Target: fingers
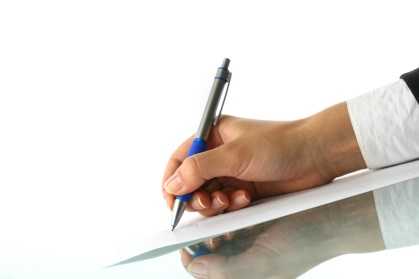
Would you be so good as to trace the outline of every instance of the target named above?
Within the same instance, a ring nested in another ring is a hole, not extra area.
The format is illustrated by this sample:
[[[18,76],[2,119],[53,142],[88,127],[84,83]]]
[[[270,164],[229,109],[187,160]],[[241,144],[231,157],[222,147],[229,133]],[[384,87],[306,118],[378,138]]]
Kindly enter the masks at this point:
[[[167,207],[170,209],[172,209],[174,202],[175,197],[174,196],[169,194],[163,189],[162,188],[162,193],[163,197],[166,201]]]
[[[251,202],[251,196],[249,191],[242,189],[224,192],[219,190],[211,193],[207,193],[203,191],[198,191],[194,193],[192,200],[188,205],[188,211],[197,211],[204,216],[212,216],[220,214],[226,211],[232,211],[240,209],[248,206]]]
[[[181,256],[182,264],[186,267],[187,271],[194,277],[200,279],[228,279],[227,274],[221,270],[221,266],[223,269],[226,264],[226,257],[218,255],[213,254],[201,256],[194,259],[184,250],[181,250]]]
[[[206,210],[201,210],[199,213],[205,216],[211,216],[219,214],[229,207],[230,204],[228,196],[224,193],[220,191],[216,191],[210,194],[211,198],[211,207],[204,209]]]
[[[164,186],[165,190],[169,193],[175,195],[183,195],[194,191],[207,181],[213,178],[225,176],[235,177],[238,171],[244,163],[235,155],[236,151],[231,144],[224,144],[214,149],[200,153],[185,159],[172,176],[168,178]]]
[[[233,279],[238,278],[242,279],[249,278],[260,278],[264,275],[268,276],[272,274],[272,270],[274,266],[272,258],[273,258],[272,252],[260,246],[254,246],[242,253],[234,256],[226,257],[221,255],[213,254],[206,255],[195,258],[192,258],[186,251],[182,251],[181,254],[182,263],[190,274],[196,278],[203,279]]]
[[[193,139],[192,135],[180,145],[175,151],[170,158],[166,166],[163,177],[162,190],[163,197],[165,198],[168,208],[172,209],[174,201],[174,196],[171,194],[167,193],[167,191],[163,188],[165,182],[176,170],[182,163],[183,160],[187,157],[187,153]]]
[[[193,259],[192,257],[186,250],[182,249],[183,250],[180,250],[181,259],[182,265],[184,266],[185,270],[189,264]]]
[[[213,130],[208,139],[207,145],[211,149],[220,146],[227,140],[231,141],[234,137],[235,132],[233,128],[233,124],[237,118],[229,116],[222,116],[217,125]],[[163,186],[167,184],[167,180],[173,175],[182,163],[187,157],[188,151],[195,136],[191,136],[180,145],[175,151],[170,158],[166,166],[163,177],[162,182]],[[186,194],[188,192],[178,193],[175,191],[166,191],[165,187],[163,187],[163,196],[166,200],[168,208],[172,208],[174,200],[174,195]],[[192,188],[196,188],[200,185],[196,185]]]
[[[201,191],[196,191],[193,195],[192,199],[189,204],[191,208],[195,211],[205,210],[211,206],[211,201],[209,196],[208,193]]]
[[[219,236],[217,237],[211,238],[207,240],[204,241],[205,246],[206,246],[209,251],[214,252],[220,247],[223,241],[223,236]]]
[[[230,204],[228,208],[227,207],[227,211],[232,211],[240,209],[245,207],[249,205],[251,201],[250,193],[248,191],[244,190],[238,190],[231,193],[229,199],[230,200]]]
[[[163,177],[163,182],[167,180],[167,178],[171,176],[180,165],[185,158],[187,157],[188,151],[191,145],[193,140],[193,136],[191,136],[182,143],[174,152],[170,158],[166,166]]]

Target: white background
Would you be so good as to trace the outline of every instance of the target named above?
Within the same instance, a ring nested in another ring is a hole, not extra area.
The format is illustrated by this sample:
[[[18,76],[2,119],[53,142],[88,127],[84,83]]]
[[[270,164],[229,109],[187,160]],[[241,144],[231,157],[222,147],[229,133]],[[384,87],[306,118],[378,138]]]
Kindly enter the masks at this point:
[[[167,278],[171,271],[174,278],[189,278],[183,271],[176,253],[151,262],[97,272],[98,268],[130,253],[141,240],[140,236],[168,226],[168,212],[161,196],[161,176],[166,160],[175,147],[195,130],[215,71],[224,57],[231,57],[233,77],[224,113],[246,117],[285,120],[308,116],[326,107],[396,80],[398,76],[419,66],[418,5],[413,1],[179,1],[20,1],[0,1],[0,278]],[[389,278],[403,272],[415,272],[411,259],[419,258],[419,248],[414,248],[377,255],[352,256],[327,263],[305,278],[342,278],[342,269],[348,277],[352,274],[369,274]]]

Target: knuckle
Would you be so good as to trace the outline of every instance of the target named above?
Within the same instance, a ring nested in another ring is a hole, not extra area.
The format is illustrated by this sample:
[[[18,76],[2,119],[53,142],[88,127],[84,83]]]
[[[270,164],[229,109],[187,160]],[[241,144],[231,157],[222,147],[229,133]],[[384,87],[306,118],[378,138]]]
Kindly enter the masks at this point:
[[[229,165],[231,167],[230,171],[233,175],[234,177],[239,178],[240,178],[246,175],[246,173],[250,166],[251,161],[249,158],[249,153],[246,146],[242,144],[238,143],[236,143],[229,146],[227,151],[230,155],[230,159],[231,161]]]

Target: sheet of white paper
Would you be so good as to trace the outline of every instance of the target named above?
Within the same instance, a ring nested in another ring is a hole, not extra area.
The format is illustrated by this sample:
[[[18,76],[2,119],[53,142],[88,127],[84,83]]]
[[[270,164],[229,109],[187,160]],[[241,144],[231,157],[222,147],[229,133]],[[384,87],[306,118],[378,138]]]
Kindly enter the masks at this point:
[[[130,263],[160,256],[215,236],[265,222],[298,212],[326,204],[370,191],[414,178],[419,176],[419,161],[413,161],[408,163],[374,171],[365,171],[337,179],[331,183],[323,186],[299,192],[264,200],[245,209],[208,218],[198,218],[186,224],[180,225],[173,233],[169,230],[159,232],[154,234],[148,239],[143,239],[138,250],[141,254],[119,262],[115,265]]]

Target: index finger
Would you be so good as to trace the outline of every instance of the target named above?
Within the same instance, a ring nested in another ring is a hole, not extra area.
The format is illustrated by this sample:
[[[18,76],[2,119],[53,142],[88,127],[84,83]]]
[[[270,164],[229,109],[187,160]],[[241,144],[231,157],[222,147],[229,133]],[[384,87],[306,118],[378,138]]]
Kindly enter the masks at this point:
[[[165,169],[162,181],[162,190],[163,196],[166,200],[168,208],[172,208],[174,200],[174,196],[166,192],[163,186],[166,181],[176,170],[182,163],[183,161],[187,156],[188,150],[192,142],[193,138],[193,136],[191,136],[180,145],[170,157]]]
[[[195,136],[193,135],[184,141],[174,152],[169,159],[165,169],[162,181],[162,193],[167,202],[169,208],[171,208],[174,200],[174,196],[166,192],[163,187],[168,178],[172,176],[182,163],[188,156],[188,152],[193,140]],[[210,149],[220,145],[224,142],[223,136],[221,130],[230,122],[235,118],[228,116],[223,116],[210,134],[207,144]]]
[[[162,184],[171,176],[182,163],[185,158],[187,158],[188,151],[192,143],[194,136],[191,136],[181,144],[170,157],[164,172]]]
[[[181,144],[174,152],[171,156],[166,166],[163,178],[163,184],[176,170],[188,156],[188,151],[190,147],[195,136],[193,134]],[[214,127],[207,140],[207,144],[210,149],[218,146],[224,143],[226,135],[222,132],[236,119],[235,117],[223,115],[216,126]]]

